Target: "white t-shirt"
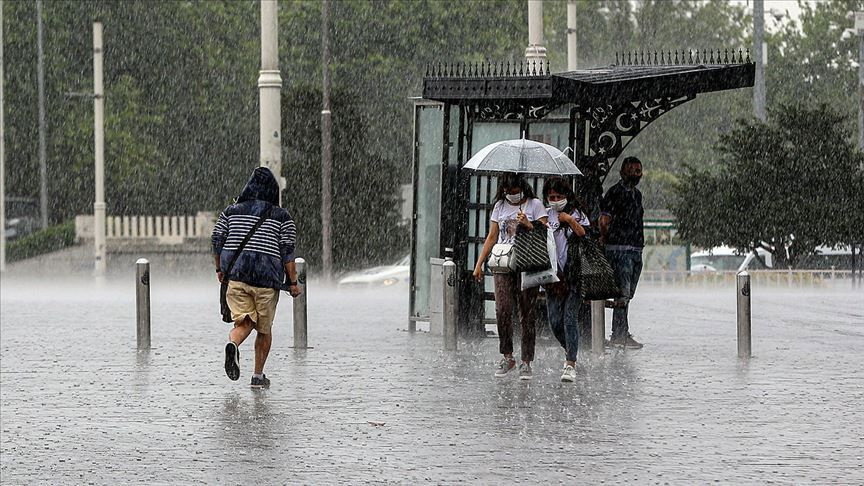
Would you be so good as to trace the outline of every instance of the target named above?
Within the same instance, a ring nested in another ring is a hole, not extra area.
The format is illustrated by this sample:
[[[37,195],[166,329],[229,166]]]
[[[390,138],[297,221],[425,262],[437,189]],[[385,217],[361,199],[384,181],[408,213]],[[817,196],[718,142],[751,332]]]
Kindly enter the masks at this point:
[[[546,210],[541,201],[536,198],[524,200],[521,205],[514,205],[505,200],[501,200],[495,203],[490,219],[493,223],[497,223],[499,227],[498,243],[514,243],[518,223],[517,216],[520,209],[524,212],[528,220],[533,222],[547,216]]]
[[[558,258],[558,270],[562,272],[567,261],[567,238],[572,232],[572,228],[567,224],[560,224],[558,216],[558,212],[550,207],[547,212],[549,228],[553,230]],[[586,227],[591,225],[587,216],[582,213],[577,209],[574,208],[570,214],[579,224]]]

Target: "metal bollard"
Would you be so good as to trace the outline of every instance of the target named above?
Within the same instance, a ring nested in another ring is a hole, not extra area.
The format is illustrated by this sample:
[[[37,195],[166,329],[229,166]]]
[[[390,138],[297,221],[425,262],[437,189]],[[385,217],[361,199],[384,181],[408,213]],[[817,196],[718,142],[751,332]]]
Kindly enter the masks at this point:
[[[751,358],[751,293],[750,276],[745,270],[737,275],[737,345],[739,358]]]
[[[149,262],[146,258],[141,258],[136,261],[136,287],[137,331],[137,350],[150,349],[151,345],[150,293],[150,275]]]
[[[443,263],[443,324],[444,346],[445,350],[457,350],[457,306],[456,265],[448,256]]]
[[[293,314],[294,348],[308,348],[307,319],[307,297],[306,274],[306,261],[302,258],[296,258],[295,262],[297,274],[297,278],[298,286],[301,292],[299,296],[295,297],[293,301]]]
[[[605,301],[601,300],[591,301],[592,329],[592,350],[594,355],[601,355],[605,354]]]

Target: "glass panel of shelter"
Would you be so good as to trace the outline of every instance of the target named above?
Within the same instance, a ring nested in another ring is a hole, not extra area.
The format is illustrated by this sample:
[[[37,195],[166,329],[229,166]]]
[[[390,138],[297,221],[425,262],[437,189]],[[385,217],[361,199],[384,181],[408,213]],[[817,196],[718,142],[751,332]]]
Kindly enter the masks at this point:
[[[415,174],[414,181],[416,185],[415,223],[416,238],[414,238],[413,259],[415,279],[413,283],[411,316],[417,318],[429,318],[429,295],[431,283],[431,275],[430,258],[439,258],[441,202],[441,159],[443,139],[443,104],[417,104],[415,117],[417,140],[416,154],[414,170]]]

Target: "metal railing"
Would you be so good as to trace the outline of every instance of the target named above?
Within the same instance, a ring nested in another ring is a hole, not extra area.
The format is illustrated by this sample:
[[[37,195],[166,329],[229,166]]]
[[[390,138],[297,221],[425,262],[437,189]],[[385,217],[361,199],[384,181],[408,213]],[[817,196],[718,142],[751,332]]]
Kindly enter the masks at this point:
[[[157,215],[149,216],[141,215],[119,216],[106,216],[106,238],[115,240],[119,239],[128,240],[155,238],[159,239],[170,238],[176,239],[189,238],[209,238],[212,230],[215,218],[211,213],[202,212],[195,215]],[[93,215],[80,215],[75,218],[76,239],[93,238]]]
[[[748,270],[753,284],[762,287],[780,287],[793,288],[816,287],[832,287],[836,285],[851,285],[853,275],[852,270],[826,269],[817,270]],[[680,287],[691,288],[725,286],[734,286],[736,282],[736,271],[712,272],[660,271],[643,271],[640,277],[640,284],[648,284],[661,287]]]

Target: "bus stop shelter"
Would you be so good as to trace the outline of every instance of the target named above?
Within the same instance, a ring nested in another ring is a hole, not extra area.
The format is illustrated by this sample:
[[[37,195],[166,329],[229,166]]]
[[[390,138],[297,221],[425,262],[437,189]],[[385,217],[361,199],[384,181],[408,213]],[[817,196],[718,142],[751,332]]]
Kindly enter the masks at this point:
[[[548,63],[462,63],[429,65],[423,81],[423,96],[414,103],[413,207],[409,324],[430,319],[430,310],[441,296],[432,291],[432,267],[429,260],[451,257],[457,265],[458,309],[458,329],[463,335],[484,332],[484,320],[495,315],[491,273],[479,284],[470,277],[486,236],[498,180],[494,174],[475,173],[462,167],[473,154],[492,142],[523,137],[552,145],[568,153],[584,175],[573,182],[578,194],[594,209],[602,192],[602,181],[626,147],[645,127],[670,110],[696,98],[699,94],[753,86],[755,68],[747,52],[719,51],[632,53],[617,54],[615,64],[605,67],[551,74]],[[529,177],[537,190],[543,186],[542,177]]]

